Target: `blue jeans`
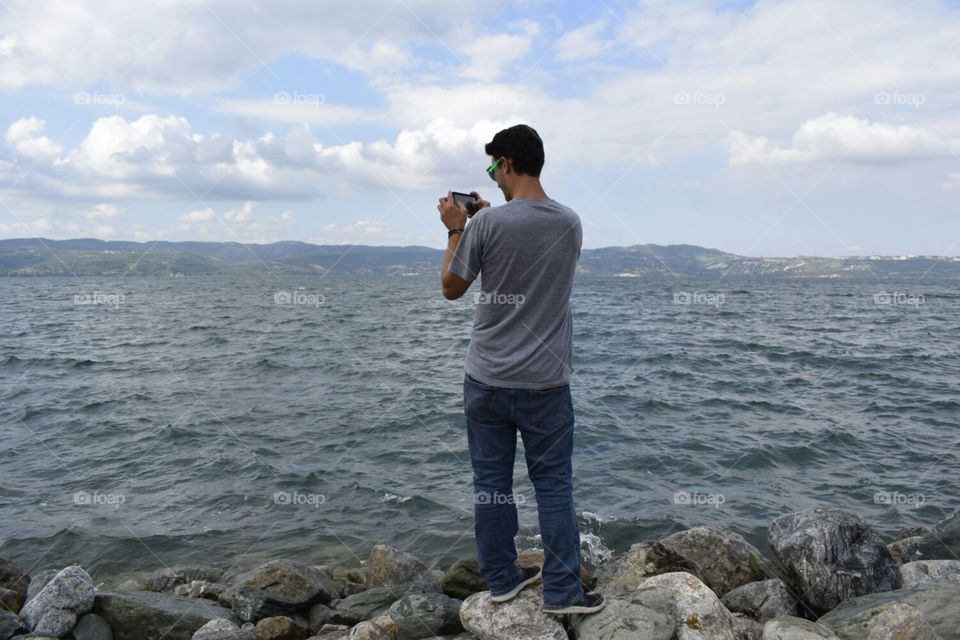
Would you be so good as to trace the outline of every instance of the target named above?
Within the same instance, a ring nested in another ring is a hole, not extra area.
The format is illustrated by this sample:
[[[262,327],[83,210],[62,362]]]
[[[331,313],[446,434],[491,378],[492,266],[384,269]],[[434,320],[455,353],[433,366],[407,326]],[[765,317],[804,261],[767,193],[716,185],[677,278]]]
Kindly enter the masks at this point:
[[[518,532],[518,519],[512,484],[518,428],[523,442],[528,474],[535,490],[541,538],[544,549],[543,582],[543,603],[549,607],[563,607],[577,602],[584,596],[580,580],[580,540],[573,500],[573,479],[572,464],[574,415],[569,385],[539,391],[494,387],[479,382],[467,375],[464,381],[464,403],[469,449],[473,466],[475,534],[481,573],[493,596],[507,592],[519,582],[521,576],[514,539]]]

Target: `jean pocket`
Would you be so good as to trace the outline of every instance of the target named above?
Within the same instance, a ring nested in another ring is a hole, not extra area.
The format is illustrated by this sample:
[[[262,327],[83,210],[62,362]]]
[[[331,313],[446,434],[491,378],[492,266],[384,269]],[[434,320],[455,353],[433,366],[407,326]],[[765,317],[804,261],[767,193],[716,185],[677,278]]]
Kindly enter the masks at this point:
[[[477,380],[468,374],[465,374],[465,379],[466,383],[472,386],[489,391],[496,391],[500,388],[494,386],[483,383]]]

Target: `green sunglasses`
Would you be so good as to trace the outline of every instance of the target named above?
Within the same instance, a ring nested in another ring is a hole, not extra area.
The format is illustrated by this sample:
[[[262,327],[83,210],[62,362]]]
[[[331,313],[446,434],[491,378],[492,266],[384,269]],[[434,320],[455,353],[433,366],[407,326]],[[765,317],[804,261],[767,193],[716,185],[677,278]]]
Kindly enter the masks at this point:
[[[488,167],[487,167],[486,171],[491,180],[495,180],[494,171],[499,165],[503,159],[502,155],[501,157],[497,159]]]

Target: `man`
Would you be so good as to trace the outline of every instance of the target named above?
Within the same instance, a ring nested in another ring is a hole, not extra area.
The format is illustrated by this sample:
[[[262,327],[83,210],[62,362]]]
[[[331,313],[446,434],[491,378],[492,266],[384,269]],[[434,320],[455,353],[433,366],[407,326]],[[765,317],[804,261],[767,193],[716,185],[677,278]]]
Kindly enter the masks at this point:
[[[467,225],[467,210],[449,195],[437,204],[449,238],[441,272],[443,294],[448,300],[462,297],[479,273],[481,284],[465,369],[464,406],[473,469],[475,526],[479,565],[494,602],[511,600],[526,586],[543,578],[543,611],[553,614],[590,613],[601,610],[605,603],[601,593],[584,593],[580,579],[580,541],[573,499],[572,459],[574,418],[569,383],[572,372],[572,318],[569,300],[582,240],[581,223],[576,212],[546,196],[539,179],[544,160],[543,143],[534,129],[523,124],[500,130],[484,148],[492,161],[487,172],[504,194],[506,204],[493,207],[476,192],[471,192],[480,207]],[[519,567],[514,539],[518,532],[518,517],[511,490],[518,429],[523,440],[527,470],[536,494],[539,523],[545,558],[542,569]]]

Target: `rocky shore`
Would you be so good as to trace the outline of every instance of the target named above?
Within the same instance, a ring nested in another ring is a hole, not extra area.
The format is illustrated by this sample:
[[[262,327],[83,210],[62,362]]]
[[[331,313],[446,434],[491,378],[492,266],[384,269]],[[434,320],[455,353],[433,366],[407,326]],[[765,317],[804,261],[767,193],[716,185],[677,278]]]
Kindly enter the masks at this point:
[[[375,545],[361,568],[337,568],[278,558],[246,571],[208,566],[180,566],[162,569],[109,590],[99,591],[84,568],[76,565],[24,574],[14,563],[0,558],[0,640],[39,638],[86,640],[421,640],[812,640],[838,638],[846,640],[960,640],[960,510],[929,529],[909,529],[892,541],[883,541],[859,515],[828,506],[777,517],[767,531],[773,562],[738,534],[710,527],[695,527],[658,540],[642,540],[582,576],[585,589],[604,592],[608,603],[601,612],[586,616],[551,617],[541,612],[541,588],[534,584],[507,603],[492,603],[474,558],[462,558],[440,572],[413,555],[382,545]],[[521,565],[542,564],[542,553],[522,554]]]

